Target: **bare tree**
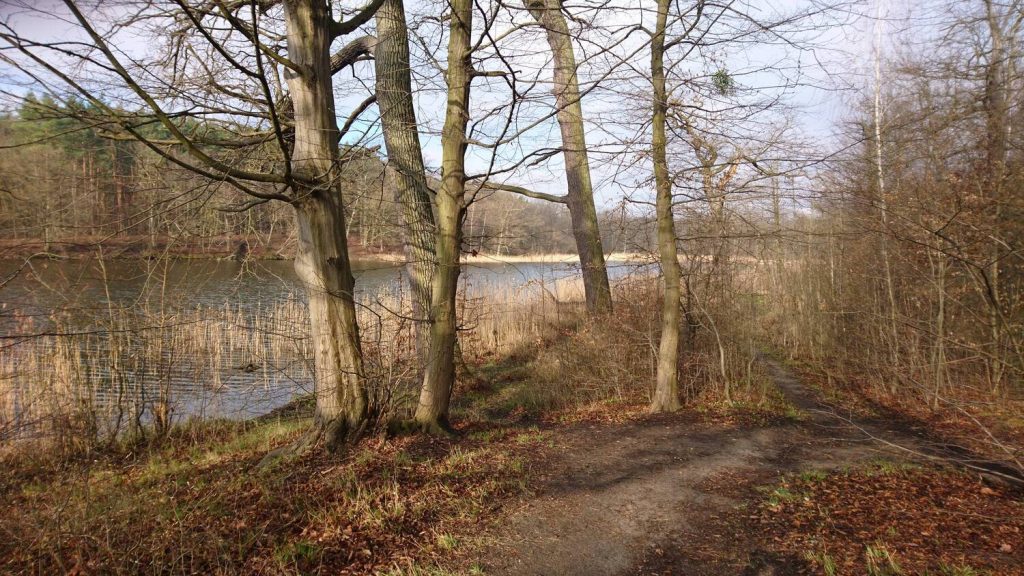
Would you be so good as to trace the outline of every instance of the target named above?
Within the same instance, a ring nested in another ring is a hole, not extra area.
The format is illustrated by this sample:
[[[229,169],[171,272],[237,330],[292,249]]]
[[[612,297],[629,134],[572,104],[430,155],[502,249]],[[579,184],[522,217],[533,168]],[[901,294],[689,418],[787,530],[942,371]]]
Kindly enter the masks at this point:
[[[673,411],[679,408],[678,373],[678,361],[681,325],[680,304],[680,279],[681,273],[676,245],[675,220],[672,207],[672,184],[668,170],[666,124],[667,98],[664,65],[665,40],[670,0],[658,0],[656,22],[651,43],[651,78],[653,87],[652,102],[652,159],[654,168],[658,246],[663,285],[661,327],[656,384],[651,406],[652,412]]]
[[[449,405],[455,379],[456,309],[456,294],[461,267],[460,260],[466,192],[465,154],[467,145],[466,130],[469,114],[470,85],[473,77],[471,36],[473,19],[473,4],[471,0],[450,0],[450,7],[447,64],[447,102],[442,137],[442,172],[440,189],[435,196],[437,217],[435,241],[437,268],[433,276],[429,355],[414,420],[419,429],[430,432],[445,432],[448,428]]]
[[[987,195],[993,207],[993,233],[999,240],[1005,237],[1004,207],[1010,125],[1010,88],[1013,80],[1012,72],[1021,55],[1021,33],[1024,22],[1024,4],[1018,1],[1002,2],[995,0],[982,0],[984,12],[984,27],[988,35],[987,54],[983,64],[984,90],[982,101],[985,117],[985,158],[987,177],[985,184]],[[987,270],[986,289],[992,345],[989,373],[990,384],[996,391],[1001,387],[1005,369],[1002,360],[1007,339],[1003,284],[1001,269],[1005,248],[1002,241],[991,242],[990,263]]]
[[[55,84],[88,101],[97,110],[95,121],[113,138],[135,139],[170,162],[208,178],[230,184],[252,197],[239,210],[270,201],[287,202],[294,210],[299,239],[294,267],[307,292],[314,363],[316,407],[314,428],[291,449],[303,449],[321,443],[332,452],[359,438],[366,429],[370,411],[353,296],[354,283],[346,238],[340,174],[346,158],[340,157],[333,74],[353,62],[350,51],[330,52],[335,40],[353,32],[373,17],[382,0],[377,0],[343,20],[333,18],[329,4],[318,0],[289,0],[282,2],[176,2],[170,7],[145,6],[139,12],[86,13],[72,0],[64,4],[86,41],[38,42],[6,25],[0,35],[10,48],[6,60],[43,87]],[[164,58],[147,63],[137,62],[113,47],[111,41],[120,30],[147,23],[174,31]],[[271,152],[270,157],[231,163],[219,155],[223,147]],[[136,109],[114,108],[101,98],[100,84],[120,89]],[[210,131],[208,126],[219,123],[238,137],[228,140]],[[167,138],[153,137],[144,127],[157,124]],[[113,24],[105,34],[96,26],[113,18]],[[57,66],[55,57],[68,59],[74,66]],[[70,69],[80,69],[84,72],[72,76]]]
[[[876,186],[879,220],[882,231],[880,238],[880,254],[882,261],[888,306],[889,326],[888,336],[893,368],[899,366],[899,337],[896,298],[886,229],[888,228],[887,193],[883,155],[884,145],[882,137],[883,131],[882,72],[882,33],[884,10],[884,1],[876,0],[875,33],[873,51],[873,103],[872,110],[874,153],[876,176]]]
[[[612,307],[611,293],[595,209],[581,100],[576,71],[576,60],[570,32],[565,19],[561,0],[526,0],[528,11],[545,30],[553,58],[553,88],[557,109],[557,119],[560,127],[567,185],[566,203],[572,216],[573,231],[580,259],[588,311],[595,313],[611,312]]]

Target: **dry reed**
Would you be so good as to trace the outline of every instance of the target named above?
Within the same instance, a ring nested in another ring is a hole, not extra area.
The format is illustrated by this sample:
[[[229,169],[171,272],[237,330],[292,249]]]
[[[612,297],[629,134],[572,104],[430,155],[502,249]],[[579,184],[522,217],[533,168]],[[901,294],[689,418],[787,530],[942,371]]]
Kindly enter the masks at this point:
[[[192,418],[248,418],[281,406],[296,396],[312,392],[312,361],[307,339],[307,314],[302,299],[294,296],[252,307],[227,302],[220,308],[200,307],[154,310],[139,307],[110,308],[97,315],[60,310],[39,321],[21,323],[16,330],[25,337],[7,345],[0,357],[0,441],[49,436],[67,450],[109,442],[123,435],[165,431],[173,423]],[[382,417],[403,411],[412,402],[415,390],[415,326],[407,293],[389,289],[361,296],[357,307],[371,391]],[[569,281],[490,292],[484,297],[461,297],[463,352],[505,351],[535,340],[561,311],[555,299],[574,293]]]
[[[52,439],[65,450],[79,450],[115,441],[118,437],[165,433],[172,425],[193,418],[247,418],[267,412],[312,391],[312,362],[306,334],[308,323],[302,298],[295,295],[253,307],[229,302],[218,308],[203,307],[150,309],[145,306],[111,308],[98,313],[59,311],[40,322],[22,322],[16,330],[26,337],[7,346],[0,358],[0,441],[42,437]],[[489,286],[485,291],[464,289],[459,297],[461,359],[463,363],[532,351],[529,382],[515,401],[532,408],[579,406],[611,400],[646,402],[656,360],[656,319],[661,307],[656,277],[645,269],[615,282],[616,315],[588,321],[582,313],[583,289],[580,278],[536,279],[521,286]],[[680,369],[687,399],[764,399],[763,378],[755,368],[754,326],[730,300],[707,298],[697,315],[703,329],[683,354]],[[417,397],[415,328],[408,294],[391,287],[360,296],[357,308],[372,399],[381,420],[407,414]],[[757,278],[739,273],[733,281],[753,285]]]

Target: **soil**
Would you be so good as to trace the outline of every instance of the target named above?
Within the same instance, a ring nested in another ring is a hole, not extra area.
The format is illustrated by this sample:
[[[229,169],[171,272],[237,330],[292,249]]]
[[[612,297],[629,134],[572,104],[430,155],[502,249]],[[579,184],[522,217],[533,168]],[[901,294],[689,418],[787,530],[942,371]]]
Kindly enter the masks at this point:
[[[778,485],[780,478],[807,472],[836,471],[880,461],[897,463],[928,462],[930,467],[986,467],[985,463],[897,420],[874,421],[849,417],[825,405],[787,369],[771,358],[763,358],[777,387],[800,414],[796,417],[760,425],[717,424],[692,413],[648,416],[627,424],[578,424],[551,430],[555,445],[548,463],[533,469],[540,476],[538,494],[502,520],[473,555],[488,575],[630,575],[669,574],[698,575],[775,575],[816,573],[802,554],[773,552],[757,528],[763,512],[755,509],[759,486]],[[999,480],[1000,469],[986,474]]]

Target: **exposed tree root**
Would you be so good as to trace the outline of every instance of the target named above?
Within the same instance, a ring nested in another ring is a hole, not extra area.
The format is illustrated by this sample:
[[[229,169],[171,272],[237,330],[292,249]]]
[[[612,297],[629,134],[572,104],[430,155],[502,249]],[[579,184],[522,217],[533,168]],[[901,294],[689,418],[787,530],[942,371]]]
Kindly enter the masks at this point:
[[[445,437],[449,438],[457,436],[457,432],[452,428],[446,419],[439,419],[435,421],[428,422],[424,422],[414,419],[399,420],[398,419],[391,421],[388,425],[388,432],[389,436],[398,436],[415,435],[419,434],[432,436]]]
[[[318,418],[310,429],[293,442],[268,452],[261,460],[257,466],[258,471],[268,469],[281,462],[296,459],[319,447],[332,454],[342,454],[350,447],[354,445],[363,437],[368,421],[364,419],[355,426],[342,416],[326,422]]]
[[[678,399],[669,397],[670,398],[656,398],[647,409],[651,413],[671,413],[676,412],[681,409],[681,404]]]

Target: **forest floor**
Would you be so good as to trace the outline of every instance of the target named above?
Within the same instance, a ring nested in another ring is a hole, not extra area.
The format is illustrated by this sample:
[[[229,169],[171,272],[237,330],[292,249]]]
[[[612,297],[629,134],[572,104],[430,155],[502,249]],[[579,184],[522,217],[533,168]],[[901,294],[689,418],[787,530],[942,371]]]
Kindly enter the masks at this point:
[[[673,415],[649,415],[637,399],[600,403],[594,411],[523,411],[519,386],[528,385],[530,358],[511,357],[476,367],[460,397],[457,438],[370,438],[341,459],[318,452],[259,473],[255,467],[266,451],[300,435],[309,422],[300,406],[297,419],[284,413],[246,423],[211,423],[176,429],[169,439],[152,446],[126,447],[53,464],[43,459],[8,459],[0,479],[0,573],[129,574],[143,573],[453,575],[457,574],[532,575],[764,575],[771,574],[993,576],[1024,574],[1024,491],[965,470],[982,460],[936,441],[929,430],[892,416],[855,415],[827,405],[787,367],[769,357],[761,358],[779,394],[768,406],[689,407]]]
[[[764,419],[709,419],[693,413],[653,416],[618,424],[583,423],[554,432],[549,440],[558,446],[549,456],[534,497],[507,515],[470,556],[490,574],[517,575],[607,574],[612,575],[700,575],[867,574],[871,575],[928,574],[956,576],[1024,574],[1024,491],[996,480],[991,485],[964,471],[963,465],[992,467],[938,440],[909,421],[849,417],[820,402],[817,395],[777,361],[765,358],[772,379],[794,409],[787,416]]]

